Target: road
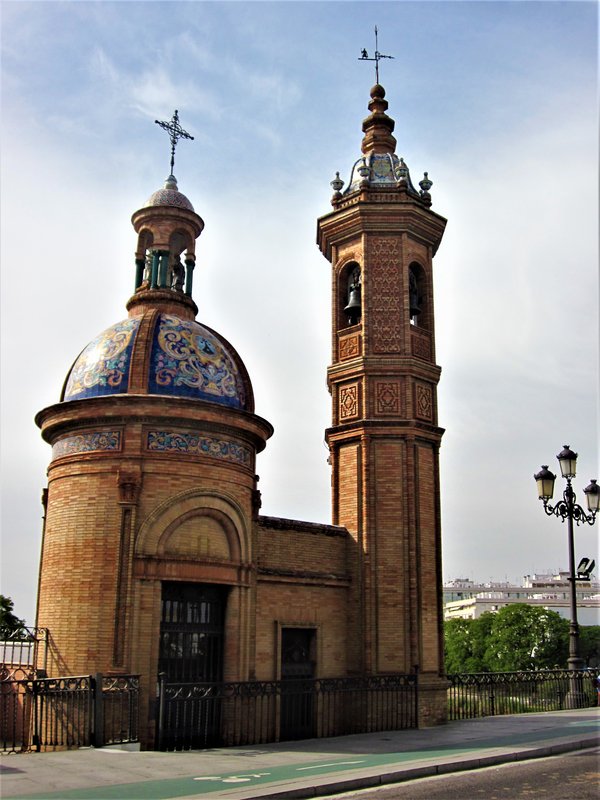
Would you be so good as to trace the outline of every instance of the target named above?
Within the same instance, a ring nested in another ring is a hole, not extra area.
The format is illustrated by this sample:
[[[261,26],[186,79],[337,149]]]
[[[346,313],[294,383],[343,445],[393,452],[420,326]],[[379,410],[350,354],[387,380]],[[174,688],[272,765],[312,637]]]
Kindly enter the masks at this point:
[[[597,800],[600,795],[600,747],[548,758],[538,759],[465,772],[420,779],[373,789],[336,795],[337,800],[480,800],[593,800]]]

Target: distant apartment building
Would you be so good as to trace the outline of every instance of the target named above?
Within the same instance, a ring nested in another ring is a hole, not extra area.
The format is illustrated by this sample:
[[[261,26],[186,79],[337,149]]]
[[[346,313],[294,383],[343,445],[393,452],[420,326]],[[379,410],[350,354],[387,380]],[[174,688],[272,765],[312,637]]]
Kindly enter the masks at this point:
[[[479,617],[486,611],[496,612],[505,606],[515,603],[524,603],[558,612],[563,618],[570,619],[570,584],[567,572],[524,575],[521,586],[503,582],[478,583],[469,579],[459,578],[445,583],[443,588],[444,616],[446,620],[455,618],[474,619]],[[582,625],[600,625],[600,582],[593,577],[588,581],[577,581],[576,588],[578,621]]]

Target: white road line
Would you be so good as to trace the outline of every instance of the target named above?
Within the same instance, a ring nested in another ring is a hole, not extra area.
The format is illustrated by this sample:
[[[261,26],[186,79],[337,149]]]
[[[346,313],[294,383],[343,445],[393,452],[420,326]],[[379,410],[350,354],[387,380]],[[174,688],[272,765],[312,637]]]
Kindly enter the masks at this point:
[[[326,763],[308,767],[296,768],[298,772],[299,771],[307,770],[318,769],[325,767],[335,766],[342,765],[349,765],[356,764],[365,763],[365,760],[357,760],[355,761],[349,761]]]

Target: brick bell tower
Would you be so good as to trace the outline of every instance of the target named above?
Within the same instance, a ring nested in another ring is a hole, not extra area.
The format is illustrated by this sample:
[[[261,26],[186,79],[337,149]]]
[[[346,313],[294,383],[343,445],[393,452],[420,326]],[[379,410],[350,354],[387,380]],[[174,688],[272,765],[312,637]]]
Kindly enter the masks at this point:
[[[442,239],[446,220],[431,210],[430,182],[426,172],[418,190],[413,186],[406,162],[395,154],[394,121],[388,115],[384,88],[377,83],[370,91],[369,115],[363,122],[362,156],[354,164],[347,189],[336,173],[331,212],[318,219],[318,247],[332,265],[332,362],[327,374],[332,401],[332,426],[326,432],[332,470],[333,523],[347,527],[354,542],[351,558],[352,585],[347,640],[349,670],[359,673],[419,672],[420,689],[419,724],[433,724],[444,719],[445,687],[443,672],[442,595],[439,452],[443,430],[438,426],[436,389],[441,371],[435,361],[432,259]]]

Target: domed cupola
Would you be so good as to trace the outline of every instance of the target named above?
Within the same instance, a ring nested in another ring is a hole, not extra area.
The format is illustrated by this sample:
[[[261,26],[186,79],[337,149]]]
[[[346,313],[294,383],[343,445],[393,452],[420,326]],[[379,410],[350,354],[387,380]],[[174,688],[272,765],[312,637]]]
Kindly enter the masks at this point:
[[[137,234],[135,294],[127,302],[129,317],[111,326],[94,338],[80,354],[70,370],[64,385],[61,400],[67,402],[110,395],[129,394],[159,395],[211,402],[250,412],[254,410],[252,387],[245,366],[233,347],[215,331],[195,320],[197,307],[191,296],[196,240],[205,226],[187,197],[179,191],[175,177],[171,173],[162,188],[152,194],[146,204],[133,214],[132,222]]]
[[[151,195],[146,204],[146,207],[159,206],[170,206],[184,208],[193,212],[194,210],[193,206],[189,199],[178,190],[177,181],[174,175],[170,174],[166,180],[163,188],[158,190]]]
[[[198,308],[192,300],[193,274],[196,259],[195,244],[204,227],[204,223],[187,197],[179,191],[176,178],[171,173],[166,180],[163,187],[152,194],[145,205],[133,214],[132,223],[138,236],[136,255],[135,293],[128,303],[128,311],[140,304],[173,303],[180,307],[186,317],[194,318]]]

